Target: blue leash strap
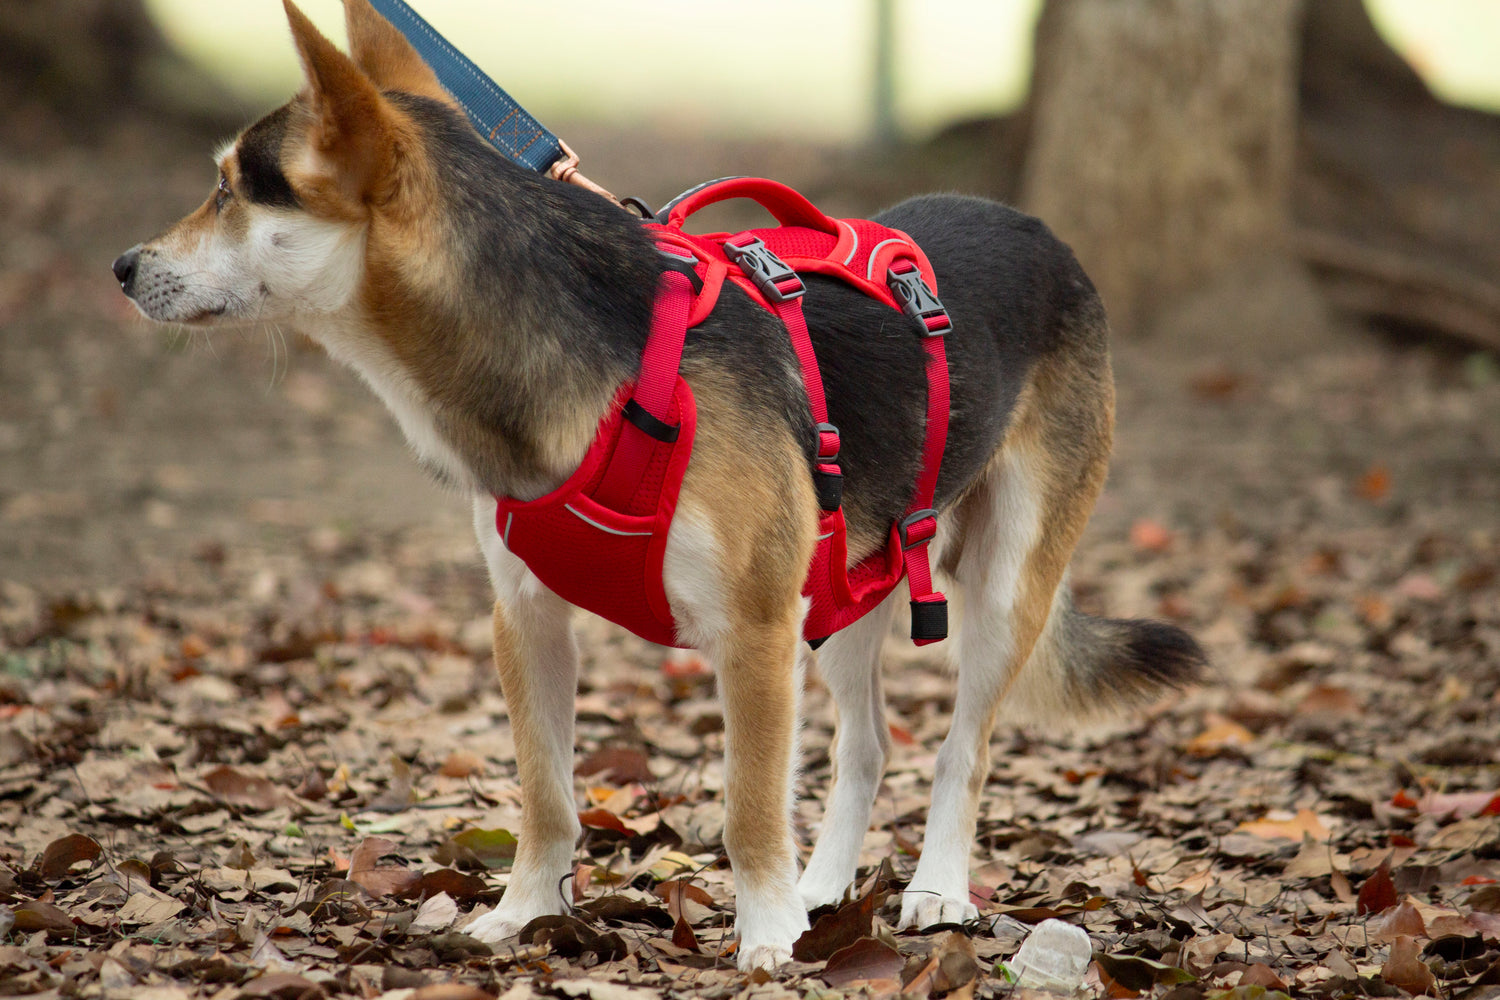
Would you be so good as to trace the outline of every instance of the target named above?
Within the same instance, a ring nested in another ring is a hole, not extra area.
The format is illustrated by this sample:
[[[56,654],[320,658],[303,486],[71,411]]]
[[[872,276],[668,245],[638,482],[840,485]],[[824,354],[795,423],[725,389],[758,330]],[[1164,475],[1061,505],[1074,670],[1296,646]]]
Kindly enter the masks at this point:
[[[370,0],[372,6],[403,34],[432,69],[443,85],[461,105],[479,132],[499,150],[522,165],[539,173],[547,173],[558,161],[571,159],[576,168],[576,159],[560,140],[542,125],[403,0]]]

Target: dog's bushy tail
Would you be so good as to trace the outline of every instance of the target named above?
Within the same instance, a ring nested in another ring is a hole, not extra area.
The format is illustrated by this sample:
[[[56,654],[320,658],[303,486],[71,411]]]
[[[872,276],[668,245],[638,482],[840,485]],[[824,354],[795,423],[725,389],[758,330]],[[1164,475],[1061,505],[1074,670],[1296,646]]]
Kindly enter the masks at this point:
[[[1102,618],[1085,614],[1075,608],[1065,583],[1059,587],[1044,630],[1006,701],[1006,714],[1014,720],[1070,722],[1098,721],[1127,708],[1149,703],[1169,689],[1181,688],[1200,679],[1207,667],[1207,657],[1200,645],[1183,629],[1162,621]]]

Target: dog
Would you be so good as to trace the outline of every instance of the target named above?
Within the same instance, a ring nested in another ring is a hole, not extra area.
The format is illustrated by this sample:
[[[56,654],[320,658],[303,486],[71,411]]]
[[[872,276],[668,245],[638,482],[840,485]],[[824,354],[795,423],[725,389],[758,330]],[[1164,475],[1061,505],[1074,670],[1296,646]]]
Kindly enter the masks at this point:
[[[496,495],[532,499],[558,487],[577,467],[622,384],[637,375],[660,259],[638,221],[594,193],[523,170],[486,144],[409,43],[364,0],[344,0],[351,54],[340,52],[290,1],[283,0],[306,77],[302,91],[220,150],[217,188],[197,210],[113,263],[123,290],[150,320],[198,326],[269,321],[294,325],[359,374],[390,409],[423,466],[473,500],[475,530],[495,589],[494,656],[511,720],[524,805],[515,864],[501,902],[467,929],[489,943],[515,935],[529,920],[567,908],[559,893],[580,834],[571,768],[578,656],[567,606],[506,549],[494,526]],[[931,557],[965,601],[953,643],[958,685],[952,726],[938,756],[923,852],[900,903],[902,928],[973,920],[967,869],[993,729],[1003,703],[1011,716],[1076,720],[1149,699],[1193,678],[1205,660],[1196,642],[1171,624],[1087,617],[1071,604],[1066,567],[1107,475],[1114,401],[1106,318],[1097,293],[1069,250],[1037,220],[988,200],[924,195],[885,211],[876,220],[910,234],[931,260],[954,325],[947,344],[954,401],[935,505],[940,517]],[[810,475],[808,399],[784,327],[737,289],[726,288],[717,309],[688,339],[681,370],[698,403],[697,435],[666,549],[663,581],[676,623],[716,670],[726,729],[726,847],[735,880],[739,967],[772,969],[789,960],[810,908],[837,902],[848,892],[890,748],[878,661],[893,613],[892,599],[827,641],[818,663],[836,706],[835,777],[815,849],[801,873],[791,822],[804,659],[802,587],[819,514]],[[823,372],[831,419],[843,429],[844,502],[851,565],[882,546],[920,471],[926,387],[918,338],[875,336],[892,312],[842,283],[810,275],[804,308]]]

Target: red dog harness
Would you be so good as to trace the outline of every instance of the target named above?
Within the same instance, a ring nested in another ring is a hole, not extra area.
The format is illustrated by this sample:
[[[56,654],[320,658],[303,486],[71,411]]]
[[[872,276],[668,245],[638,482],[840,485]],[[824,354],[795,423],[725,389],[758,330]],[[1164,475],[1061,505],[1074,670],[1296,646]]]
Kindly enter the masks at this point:
[[[686,331],[708,317],[727,278],[784,322],[799,361],[818,437],[814,477],[821,510],[818,543],[802,592],[811,601],[803,635],[814,646],[869,612],[907,576],[912,600],[912,639],[920,645],[947,637],[945,596],[933,591],[927,546],[937,530],[933,498],[946,439],[949,414],[949,381],[943,335],[952,328],[926,257],[905,233],[865,220],[832,220],[790,187],[756,177],[710,182],[682,195],[662,211],[666,221],[648,224],[663,255],[664,267],[638,380],[622,387],[577,471],[557,490],[529,502],[499,496],[496,523],[504,543],[548,587],[565,599],[661,645],[680,645],[663,584],[663,554],[697,425],[694,396],[678,372]],[[805,291],[798,270],[836,277],[908,316],[927,353],[928,398],[921,472],[906,512],[891,528],[885,547],[848,569],[837,428],[828,423],[823,385],[799,300]],[[709,204],[748,196],[768,209],[781,225],[734,234],[690,235],[681,229],[688,216]]]

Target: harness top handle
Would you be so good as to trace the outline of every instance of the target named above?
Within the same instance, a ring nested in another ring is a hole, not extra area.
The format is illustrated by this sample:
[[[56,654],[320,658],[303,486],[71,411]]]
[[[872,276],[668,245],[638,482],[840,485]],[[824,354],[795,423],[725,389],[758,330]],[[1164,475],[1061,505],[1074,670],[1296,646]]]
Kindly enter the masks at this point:
[[[658,223],[680,230],[688,217],[709,205],[738,198],[745,198],[760,204],[782,225],[806,227],[836,236],[840,234],[837,223],[798,192],[783,184],[763,178],[742,176],[711,180],[690,189],[668,203],[656,216]]]

